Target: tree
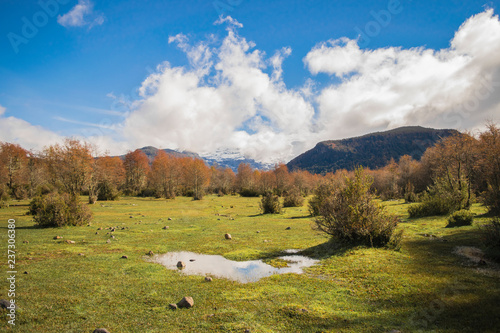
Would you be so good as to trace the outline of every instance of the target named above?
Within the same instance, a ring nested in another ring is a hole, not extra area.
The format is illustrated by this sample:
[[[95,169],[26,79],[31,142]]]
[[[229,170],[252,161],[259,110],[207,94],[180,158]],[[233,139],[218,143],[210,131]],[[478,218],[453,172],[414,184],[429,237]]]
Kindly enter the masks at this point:
[[[64,192],[68,193],[73,196],[78,196],[86,186],[88,186],[92,176],[93,170],[92,166],[94,161],[91,151],[92,149],[90,144],[71,139],[66,139],[62,145],[58,144],[50,146],[44,150],[43,155],[52,184],[59,188]]]
[[[124,184],[125,180],[125,171],[123,161],[118,157],[104,156],[96,159],[96,167],[98,184],[97,187],[97,196],[98,200],[114,200],[118,199],[120,193],[119,190]]]
[[[485,189],[483,195],[483,202],[493,214],[500,214],[500,128],[496,125],[491,123],[487,125],[487,130],[480,134],[479,141],[479,173],[485,184]]]
[[[145,188],[146,184],[147,176],[149,169],[149,162],[148,158],[145,153],[138,149],[132,152],[128,152],[125,156],[124,164],[125,172],[125,190],[127,194],[132,195],[137,195]]]
[[[275,179],[275,189],[277,194],[281,196],[289,187],[290,182],[290,178],[287,166],[284,164],[277,164],[274,169],[273,172]]]
[[[184,177],[186,186],[188,190],[192,191],[194,200],[200,200],[204,197],[205,187],[209,185],[210,175],[209,168],[202,159],[193,159],[187,158],[186,162],[189,162],[185,165],[184,172]]]
[[[180,176],[180,171],[178,159],[169,155],[163,151],[159,151],[152,163],[149,179],[150,188],[154,189],[155,192],[158,197],[163,197],[169,199],[175,198],[178,179]]]
[[[1,183],[6,185],[13,196],[19,199],[27,196],[26,189],[28,182],[27,177],[28,163],[29,159],[28,157],[29,153],[19,145],[8,143],[0,143],[0,177]]]
[[[235,173],[229,168],[223,168],[216,166],[212,166],[210,170],[211,170],[210,182],[210,186],[212,193],[216,193],[219,195],[225,195],[230,194],[233,190],[236,177]]]
[[[251,167],[249,163],[240,163],[238,167],[236,178],[236,187],[238,192],[243,196],[252,196],[254,197],[259,195],[256,187],[255,176],[254,172]]]

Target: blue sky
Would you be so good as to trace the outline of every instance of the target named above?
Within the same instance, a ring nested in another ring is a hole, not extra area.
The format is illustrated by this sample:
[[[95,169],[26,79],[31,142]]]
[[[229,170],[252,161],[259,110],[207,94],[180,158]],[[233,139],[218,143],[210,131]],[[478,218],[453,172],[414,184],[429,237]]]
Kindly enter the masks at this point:
[[[339,138],[406,125],[468,129],[479,128],[487,120],[499,121],[497,77],[500,65],[495,59],[500,43],[497,1],[309,1],[191,0],[187,1],[3,0],[0,4],[0,141],[17,142],[29,149],[40,149],[67,136],[90,140],[113,154],[146,145],[168,148],[187,149],[208,154],[227,147],[259,160],[286,161],[322,140]]]

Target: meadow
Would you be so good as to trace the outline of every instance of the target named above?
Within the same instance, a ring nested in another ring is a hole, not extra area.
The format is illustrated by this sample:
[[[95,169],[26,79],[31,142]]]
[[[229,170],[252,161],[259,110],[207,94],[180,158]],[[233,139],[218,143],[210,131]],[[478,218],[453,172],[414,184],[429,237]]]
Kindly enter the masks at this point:
[[[407,206],[403,201],[389,201],[382,203],[403,220],[399,225],[405,232],[400,250],[334,245],[324,235],[314,230],[314,220],[309,215],[306,205],[298,208],[285,208],[282,214],[260,215],[259,198],[205,196],[200,202],[181,196],[173,200],[127,197],[117,201],[99,202],[91,207],[95,217],[88,227],[37,228],[27,212],[29,201],[14,201],[9,208],[0,209],[0,245],[3,255],[1,261],[0,298],[7,299],[7,219],[16,219],[16,302],[18,308],[15,328],[8,324],[5,312],[1,312],[0,331],[33,332],[91,332],[100,326],[112,332],[428,332],[498,332],[500,328],[500,272],[496,264],[489,262],[485,265],[455,253],[458,246],[482,248],[478,226],[488,221],[485,208],[476,204],[471,209],[476,215],[474,225],[456,228],[446,228],[446,217],[408,219]],[[205,282],[203,276],[188,276],[148,261],[148,251],[158,254],[176,251],[189,251],[206,254],[216,254],[232,260],[262,259],[271,264],[283,264],[277,259],[286,249],[300,249],[302,253],[320,261],[300,275],[294,274],[275,275],[252,283],[242,283],[216,278],[211,282]],[[177,302],[185,296],[193,297],[195,304],[191,309],[170,310],[168,304]],[[109,236],[109,227],[115,227],[114,238]],[[226,233],[233,235],[231,241],[224,238]]]

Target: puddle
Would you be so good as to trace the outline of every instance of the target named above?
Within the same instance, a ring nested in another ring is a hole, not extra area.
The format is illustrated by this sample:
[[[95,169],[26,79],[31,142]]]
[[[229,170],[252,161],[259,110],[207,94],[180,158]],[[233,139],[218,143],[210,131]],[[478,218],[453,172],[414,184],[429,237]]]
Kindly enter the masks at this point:
[[[288,261],[288,267],[276,268],[265,263],[261,260],[243,261],[233,261],[225,258],[219,255],[206,255],[189,252],[171,252],[161,255],[156,255],[151,258],[153,262],[161,264],[167,268],[173,270],[179,270],[183,274],[209,276],[237,281],[242,283],[255,282],[262,278],[277,274],[295,273],[299,274],[303,273],[302,269],[316,264],[318,260],[298,255],[287,255],[276,258]],[[182,260],[186,266],[182,269],[177,268],[177,263]],[[293,250],[287,250],[286,253],[293,253],[298,252]]]

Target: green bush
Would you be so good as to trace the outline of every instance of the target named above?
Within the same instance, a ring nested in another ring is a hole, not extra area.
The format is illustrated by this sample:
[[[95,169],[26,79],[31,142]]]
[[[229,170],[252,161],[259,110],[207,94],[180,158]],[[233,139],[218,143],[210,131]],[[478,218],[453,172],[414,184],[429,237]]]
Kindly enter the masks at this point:
[[[239,192],[240,196],[245,197],[259,197],[260,195],[259,191],[255,190],[256,189],[242,188]]]
[[[268,191],[263,195],[260,203],[260,207],[263,214],[276,214],[281,213],[281,206],[280,201],[278,196],[274,194],[270,191]]]
[[[434,185],[429,188],[427,193],[422,196],[421,201],[418,205],[411,206],[407,209],[411,219],[412,218],[440,215],[445,215],[450,214],[456,211],[469,208],[467,205],[467,186],[465,181],[461,181],[462,188],[457,187],[458,182],[451,182],[444,178],[436,178]]]
[[[331,195],[326,198],[320,208],[320,215],[315,220],[318,230],[325,232],[333,238],[337,240],[354,244],[363,244],[375,247],[385,246],[390,242],[399,219],[394,215],[387,213],[384,208],[374,202],[374,198],[369,192],[372,181],[372,179],[364,173],[362,168],[359,168],[352,179],[347,178],[345,183],[335,189]],[[401,240],[394,239],[398,244]],[[394,247],[400,246],[395,243]]]
[[[308,207],[311,216],[319,216],[321,207],[324,203],[326,199],[330,197],[335,190],[335,185],[331,182],[323,182],[315,188],[313,197],[309,200]]]
[[[447,227],[456,227],[461,226],[472,225],[473,221],[473,215],[470,211],[466,210],[461,210],[454,212],[448,219],[448,223]]]
[[[498,262],[500,262],[500,219],[497,217],[490,222],[486,224],[480,228],[482,236],[483,241],[487,247],[486,252],[487,255]]]
[[[293,187],[293,188],[285,193],[283,206],[286,207],[300,207],[304,204],[304,199],[299,189],[295,187]]]
[[[35,197],[30,203],[29,213],[34,216],[34,220],[39,226],[46,227],[59,227],[71,225],[82,225],[88,222],[92,219],[92,213],[87,205],[80,203],[78,197],[67,194],[52,193],[47,195]]]
[[[101,201],[111,201],[118,200],[120,195],[119,191],[116,188],[110,181],[104,180],[98,184],[97,190],[98,196],[97,194],[97,199]]]

